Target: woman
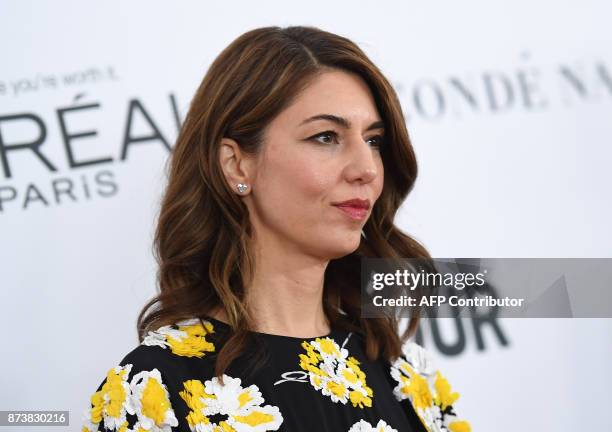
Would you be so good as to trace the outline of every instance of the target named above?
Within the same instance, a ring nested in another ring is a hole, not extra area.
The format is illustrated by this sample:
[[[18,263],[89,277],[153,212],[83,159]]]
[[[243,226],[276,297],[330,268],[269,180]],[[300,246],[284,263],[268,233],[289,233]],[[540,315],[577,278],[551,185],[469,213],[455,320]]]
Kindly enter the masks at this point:
[[[248,31],[229,45],[213,62],[194,97],[172,153],[170,171],[155,238],[160,294],[145,306],[138,319],[139,345],[108,373],[92,397],[84,431],[192,431],[469,431],[469,424],[454,417],[453,404],[457,397],[421,347],[405,340],[416,331],[417,319],[413,318],[400,339],[396,319],[363,319],[360,315],[360,257],[429,257],[424,248],[393,225],[394,214],[414,184],[417,167],[397,96],[386,79],[357,46],[345,38],[310,27],[267,27]]]

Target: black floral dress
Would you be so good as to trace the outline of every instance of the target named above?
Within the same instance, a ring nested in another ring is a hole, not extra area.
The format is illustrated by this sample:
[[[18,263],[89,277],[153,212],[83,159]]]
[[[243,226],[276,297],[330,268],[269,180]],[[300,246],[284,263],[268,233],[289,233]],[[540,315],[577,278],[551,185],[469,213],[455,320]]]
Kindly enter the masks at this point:
[[[431,431],[470,432],[469,422],[456,419],[453,405],[459,395],[452,391],[446,379],[433,366],[429,355],[421,346],[408,341],[403,348],[404,355],[391,364],[384,360],[370,361],[365,357],[362,335],[333,328],[328,335],[307,339],[252,332],[250,348],[225,371],[223,383],[213,374],[216,354],[231,332],[230,325],[212,318],[202,320],[195,318],[149,332],[141,344],[127,354],[119,364],[109,370],[90,400],[82,431],[152,432],[191,431],[203,432],[326,431],[332,432],[391,431],[414,432]]]

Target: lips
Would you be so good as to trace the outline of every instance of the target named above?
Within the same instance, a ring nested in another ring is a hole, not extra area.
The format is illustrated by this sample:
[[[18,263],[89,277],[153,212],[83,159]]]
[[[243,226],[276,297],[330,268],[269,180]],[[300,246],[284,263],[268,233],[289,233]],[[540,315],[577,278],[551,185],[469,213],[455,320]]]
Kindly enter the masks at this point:
[[[335,206],[352,219],[357,220],[363,220],[367,215],[368,211],[370,207],[370,203],[368,200],[356,199],[349,200],[332,204]]]
[[[346,207],[348,206],[358,208],[364,208],[362,209],[368,210],[370,206],[369,200],[365,199],[360,199],[354,198],[356,199],[352,199],[345,201],[337,203],[333,203],[333,205],[338,206]]]

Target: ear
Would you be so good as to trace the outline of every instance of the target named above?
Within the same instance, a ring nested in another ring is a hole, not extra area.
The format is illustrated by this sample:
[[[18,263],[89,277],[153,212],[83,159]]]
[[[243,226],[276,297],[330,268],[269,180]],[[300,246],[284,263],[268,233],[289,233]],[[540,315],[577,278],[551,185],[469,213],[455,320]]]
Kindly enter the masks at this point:
[[[220,152],[219,150],[220,165],[231,190],[237,192],[241,195],[245,195],[250,192],[252,185],[250,174],[251,168],[250,158],[243,152],[237,142],[233,139],[224,137],[221,141]],[[247,185],[248,189],[238,190],[238,184]]]

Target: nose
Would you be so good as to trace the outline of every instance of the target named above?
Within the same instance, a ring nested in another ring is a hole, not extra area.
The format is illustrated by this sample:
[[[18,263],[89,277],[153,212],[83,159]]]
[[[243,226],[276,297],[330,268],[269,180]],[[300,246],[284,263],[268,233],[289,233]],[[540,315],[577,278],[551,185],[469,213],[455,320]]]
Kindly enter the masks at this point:
[[[373,181],[378,175],[378,169],[376,159],[380,157],[376,151],[360,136],[353,138],[351,144],[347,148],[349,149],[348,162],[345,171],[345,176],[349,182],[353,182],[368,183]]]

